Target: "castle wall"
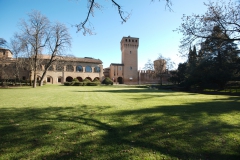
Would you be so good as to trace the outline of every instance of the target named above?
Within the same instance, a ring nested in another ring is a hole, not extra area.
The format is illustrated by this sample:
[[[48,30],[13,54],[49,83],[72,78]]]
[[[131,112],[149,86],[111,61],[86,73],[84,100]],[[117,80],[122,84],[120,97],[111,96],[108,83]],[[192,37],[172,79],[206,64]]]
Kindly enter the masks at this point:
[[[139,70],[139,84],[159,84],[160,82],[160,77],[158,77],[156,76],[154,71],[146,70]],[[168,79],[168,77],[169,79],[171,75],[168,73],[166,73],[161,76],[163,76],[162,79],[162,83],[165,84],[169,84]]]

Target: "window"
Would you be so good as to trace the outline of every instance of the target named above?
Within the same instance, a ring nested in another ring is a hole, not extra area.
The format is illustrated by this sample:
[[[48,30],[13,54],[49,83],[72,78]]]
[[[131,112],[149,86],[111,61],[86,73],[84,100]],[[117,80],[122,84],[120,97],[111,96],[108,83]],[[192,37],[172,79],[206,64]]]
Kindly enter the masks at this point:
[[[124,40],[127,42],[127,39]]]
[[[62,79],[61,77],[58,77],[58,82],[61,83]]]
[[[134,42],[134,40],[131,41]]]
[[[130,42],[131,42],[130,38],[129,41]]]
[[[100,67],[97,66],[94,68],[94,72],[100,72]]]
[[[92,68],[90,66],[86,66],[85,68],[85,72],[92,72]]]
[[[79,66],[76,66],[76,72],[83,72],[83,67],[81,65],[77,65]]]
[[[75,71],[74,70],[73,66],[71,65],[67,65],[66,67],[66,71],[71,72]]]
[[[56,68],[57,71],[63,71],[64,69],[64,67],[60,65],[57,65]]]
[[[48,69],[48,71],[53,71],[53,66],[51,65]]]
[[[130,55],[132,53],[130,50]]]
[[[49,77],[47,77],[47,82],[51,82],[51,78]]]
[[[136,41],[137,43],[137,40]]]
[[[26,77],[24,76],[23,75],[22,80],[26,80]]]
[[[132,70],[132,67],[130,67],[130,70]]]

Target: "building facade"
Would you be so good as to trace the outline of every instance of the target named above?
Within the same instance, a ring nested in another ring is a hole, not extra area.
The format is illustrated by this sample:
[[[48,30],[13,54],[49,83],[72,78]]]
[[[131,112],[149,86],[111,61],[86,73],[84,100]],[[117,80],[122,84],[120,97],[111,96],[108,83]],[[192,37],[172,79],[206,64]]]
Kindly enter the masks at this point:
[[[160,71],[159,70],[161,67],[162,79],[163,83],[168,83],[167,79],[171,76],[166,72],[166,61],[164,60],[155,60],[154,63],[154,69],[156,69],[151,71],[149,70],[138,70],[138,56],[139,38],[132,37],[128,36],[129,37],[123,37],[120,42],[121,55],[122,59],[122,63],[111,63],[109,67],[108,68],[104,68],[104,76],[107,77],[111,78],[113,80],[114,84],[126,84],[130,85],[143,84],[155,84],[160,83],[160,78],[155,74]]]
[[[138,70],[138,56],[139,38],[133,37],[127,36],[129,37],[123,37],[120,42],[121,57],[122,57],[121,63],[111,63],[109,67],[103,69],[102,60],[96,59],[89,57],[80,58],[74,57],[61,57],[61,59],[52,64],[44,78],[45,82],[51,84],[60,84],[66,82],[70,82],[76,77],[80,82],[87,78],[91,81],[97,79],[103,81],[105,77],[110,77],[115,84],[125,84],[130,85],[155,83],[156,84],[160,82],[160,78],[157,75],[161,72],[161,82],[167,83],[167,79],[171,76],[166,71],[166,60],[158,60],[154,61],[154,70]],[[4,59],[4,61],[1,61],[0,68],[0,79],[16,79],[16,77],[21,80],[33,80],[33,72],[31,68],[30,70],[28,59],[23,59],[25,65],[21,67],[17,67],[17,60],[13,58],[10,50],[4,49],[0,49],[0,59]],[[38,80],[42,75],[45,67],[50,58],[49,56],[41,56],[41,63],[39,63],[37,74]]]
[[[80,58],[74,57],[62,57],[61,60],[54,62],[48,70],[44,79],[45,82],[51,84],[61,84],[65,82],[71,82],[76,77],[80,82],[87,78],[91,81],[95,79],[102,81],[104,78],[102,60],[96,59],[89,57]],[[16,79],[21,80],[33,80],[33,72],[29,64],[32,62],[27,58],[18,58],[18,60],[12,57],[11,51],[6,49],[0,49],[0,80],[12,80]],[[50,56],[43,56],[38,66],[37,75],[38,81],[42,75],[46,65],[49,60]]]
[[[139,83],[138,66],[138,54],[139,38],[132,37],[128,36],[129,37],[123,37],[120,43],[121,54],[122,58],[122,63],[112,63],[111,62],[110,67],[104,69],[104,74],[106,77],[108,76],[112,79],[115,84],[137,84]]]

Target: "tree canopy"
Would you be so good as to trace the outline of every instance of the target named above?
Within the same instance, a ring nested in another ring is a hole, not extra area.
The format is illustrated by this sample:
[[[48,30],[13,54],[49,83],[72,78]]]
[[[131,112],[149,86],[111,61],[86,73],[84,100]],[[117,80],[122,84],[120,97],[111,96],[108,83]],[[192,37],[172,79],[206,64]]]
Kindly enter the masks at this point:
[[[194,44],[196,45],[200,45],[207,39],[212,38],[216,39],[220,39],[224,41],[233,42],[233,41],[239,43],[240,41],[240,2],[229,0],[228,1],[228,2],[224,0],[220,0],[215,3],[210,1],[206,3],[203,4],[207,7],[207,11],[203,14],[201,14],[183,15],[182,20],[182,24],[175,30],[183,34],[183,37],[181,41],[181,46],[180,46],[183,52],[190,46]],[[229,35],[227,36],[216,36],[212,37],[211,35],[213,30],[216,26],[220,27],[222,31],[222,35]]]
[[[201,43],[201,49],[197,52],[195,47],[189,49],[188,58],[187,62],[183,64],[179,64],[177,73],[174,74],[172,81],[180,83],[188,89],[193,88],[203,89],[208,88],[213,89],[223,89],[229,81],[240,80],[239,62],[240,60],[238,46],[234,42],[234,40],[230,41],[225,41],[226,37],[229,37],[224,30],[219,26],[214,26],[211,33],[205,41]]]

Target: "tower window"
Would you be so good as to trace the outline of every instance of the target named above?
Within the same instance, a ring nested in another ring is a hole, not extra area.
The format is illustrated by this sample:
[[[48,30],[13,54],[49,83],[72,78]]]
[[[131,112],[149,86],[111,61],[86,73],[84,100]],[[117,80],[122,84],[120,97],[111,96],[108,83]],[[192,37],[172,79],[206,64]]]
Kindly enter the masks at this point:
[[[136,41],[137,43],[137,40]]]
[[[132,53],[130,50],[130,55]]]
[[[124,40],[127,42],[127,39]]]
[[[131,41],[134,42],[134,40]]]
[[[132,70],[132,67],[130,67],[130,70]]]
[[[129,43],[131,41],[129,38]]]

